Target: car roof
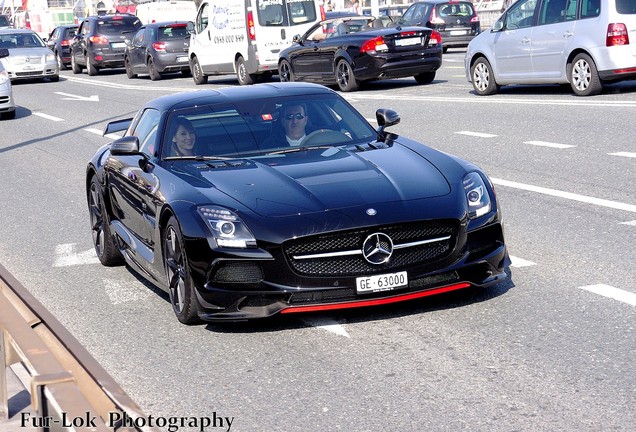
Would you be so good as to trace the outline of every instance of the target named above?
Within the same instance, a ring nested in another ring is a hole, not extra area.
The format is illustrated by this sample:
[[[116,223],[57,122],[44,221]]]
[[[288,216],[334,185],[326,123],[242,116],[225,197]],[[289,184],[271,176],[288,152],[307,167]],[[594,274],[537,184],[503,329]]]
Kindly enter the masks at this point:
[[[449,3],[451,4],[472,3],[470,0],[427,0],[425,1],[415,2],[411,4],[444,4]]]
[[[135,15],[124,13],[122,14],[119,13],[115,14],[95,15],[87,17],[86,19],[94,21],[99,20],[110,20],[115,19],[132,18],[137,19],[139,18]]]
[[[37,34],[36,32],[30,29],[24,28],[2,28],[4,29],[0,29],[0,34]]]
[[[163,96],[148,102],[144,107],[158,109],[159,111],[186,108],[201,105],[211,105],[259,99],[273,99],[289,96],[306,96],[310,94],[314,95],[318,94],[337,95],[337,93],[327,87],[321,85],[309,83],[263,83],[250,86],[237,86],[211,90],[202,90],[186,92]]]
[[[164,27],[176,24],[177,25],[187,25],[188,21],[165,21],[161,22],[156,22],[145,24],[144,23],[144,27],[148,28],[149,27]]]

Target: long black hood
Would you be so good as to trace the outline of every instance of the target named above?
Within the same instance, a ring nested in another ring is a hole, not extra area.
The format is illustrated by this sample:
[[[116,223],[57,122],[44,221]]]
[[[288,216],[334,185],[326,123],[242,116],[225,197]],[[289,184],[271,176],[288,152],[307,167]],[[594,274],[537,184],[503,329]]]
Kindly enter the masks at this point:
[[[189,174],[197,177],[198,190],[204,194],[211,189],[215,189],[227,195],[260,216],[269,217],[298,215],[363,206],[369,206],[443,196],[450,193],[449,182],[434,165],[422,156],[403,146],[396,144],[386,148],[361,151],[336,148],[316,148],[288,153],[229,162],[215,161],[205,163],[197,162],[188,167]]]

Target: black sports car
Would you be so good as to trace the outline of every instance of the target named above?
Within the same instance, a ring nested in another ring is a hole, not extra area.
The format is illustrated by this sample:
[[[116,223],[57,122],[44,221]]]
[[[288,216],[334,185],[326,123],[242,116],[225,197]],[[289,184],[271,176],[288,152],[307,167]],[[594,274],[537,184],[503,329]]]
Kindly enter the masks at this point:
[[[384,130],[401,120],[395,111],[380,108],[377,112],[378,130],[336,92],[320,85],[293,83],[269,83],[252,86],[183,93],[158,98],[146,104],[134,118],[109,123],[104,133],[125,130],[125,136],[99,149],[87,166],[86,187],[94,245],[100,261],[107,266],[126,262],[167,292],[177,318],[184,323],[218,320],[240,320],[268,317],[278,313],[294,313],[387,304],[465,288],[490,286],[507,278],[504,268],[509,264],[499,207],[489,178],[473,164]],[[283,122],[304,123],[306,136],[297,147],[288,145]]]
[[[361,82],[387,78],[398,78],[412,76],[421,84],[431,83],[442,63],[442,41],[439,32],[425,27],[385,27],[389,21],[362,16],[349,16],[329,19],[316,24],[302,36],[294,36],[294,44],[280,52],[278,69],[281,82],[306,81],[330,85],[337,85],[341,91],[356,91]]]

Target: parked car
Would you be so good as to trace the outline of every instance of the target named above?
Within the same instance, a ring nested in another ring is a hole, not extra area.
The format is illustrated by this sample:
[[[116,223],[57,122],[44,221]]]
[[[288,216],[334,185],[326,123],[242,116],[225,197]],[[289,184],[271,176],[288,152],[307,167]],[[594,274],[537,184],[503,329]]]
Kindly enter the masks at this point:
[[[465,70],[468,81],[472,82],[476,95],[488,95],[496,93],[501,85],[516,84],[570,84],[573,92],[579,96],[595,95],[602,91],[604,83],[636,78],[636,47],[633,36],[636,31],[636,0],[583,0],[579,2],[566,2],[562,0],[520,0],[512,6],[486,31],[471,42],[465,55]]]
[[[14,98],[13,97],[11,81],[7,72],[4,68],[3,63],[0,61],[0,118],[5,119],[13,119],[16,115]],[[5,48],[0,48],[0,59],[8,57],[10,52]]]
[[[481,26],[479,17],[472,1],[440,0],[429,0],[422,2],[414,2],[395,23],[401,26],[424,26],[436,30],[442,35],[444,53],[452,47],[466,47],[473,38],[480,33]]]
[[[148,74],[152,80],[160,80],[163,73],[180,72],[189,76],[190,70],[188,52],[190,37],[186,27],[187,21],[176,22],[168,22],[154,23],[143,26],[138,30],[131,42],[126,48],[124,56],[124,63],[128,78],[134,78],[139,74]]]
[[[313,26],[302,36],[296,36],[292,45],[281,52],[278,67],[280,81],[308,81],[329,85],[337,85],[341,91],[356,91],[362,82],[380,79],[414,76],[418,83],[425,84],[432,82],[442,62],[442,46],[440,34],[433,30],[421,27],[384,28],[384,23],[371,17],[355,16],[325,20]]]
[[[9,17],[6,15],[0,15],[0,29],[4,28],[8,28],[11,27],[11,23]]]
[[[107,68],[119,68],[124,66],[124,56],[126,45],[130,43],[133,36],[141,26],[141,22],[136,16],[127,14],[90,16],[84,19],[80,25],[77,33],[71,43],[71,66],[74,74],[80,74],[85,67],[89,76],[98,75],[100,69]]]
[[[105,266],[127,263],[154,284],[168,292],[173,311],[180,322],[254,319],[275,315],[389,304],[456,290],[490,286],[507,279],[506,268],[510,262],[505,245],[499,204],[488,177],[476,165],[385,130],[401,120],[395,110],[377,109],[377,130],[338,93],[322,85],[294,83],[264,83],[164,96],[146,103],[133,118],[108,123],[104,134],[126,129],[125,136],[99,149],[88,164],[85,181],[92,237],[97,255]],[[314,127],[298,146],[290,146],[286,140],[270,140],[291,123]]]
[[[75,37],[78,27],[77,25],[63,25],[55,28],[50,34],[46,41],[46,45],[53,51],[56,57],[58,64],[59,70],[65,70],[71,63],[70,45],[73,38]]]
[[[8,28],[6,29],[0,29],[0,48],[7,48],[9,52],[9,56],[0,60],[12,81],[19,80],[39,78],[55,81],[59,81],[59,69],[54,55],[37,33],[29,29],[20,29]]]

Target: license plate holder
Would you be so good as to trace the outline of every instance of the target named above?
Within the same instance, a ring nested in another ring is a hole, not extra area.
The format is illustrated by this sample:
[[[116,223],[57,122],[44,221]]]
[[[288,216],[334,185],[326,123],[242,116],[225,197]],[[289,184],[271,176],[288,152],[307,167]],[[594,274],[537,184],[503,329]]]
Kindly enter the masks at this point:
[[[356,278],[356,287],[357,293],[371,293],[384,291],[388,291],[409,286],[408,285],[408,275],[406,271],[394,273],[375,275]]]
[[[395,45],[399,47],[407,46],[411,46],[421,44],[423,38],[419,37],[409,37],[411,38],[396,39],[395,41]]]

